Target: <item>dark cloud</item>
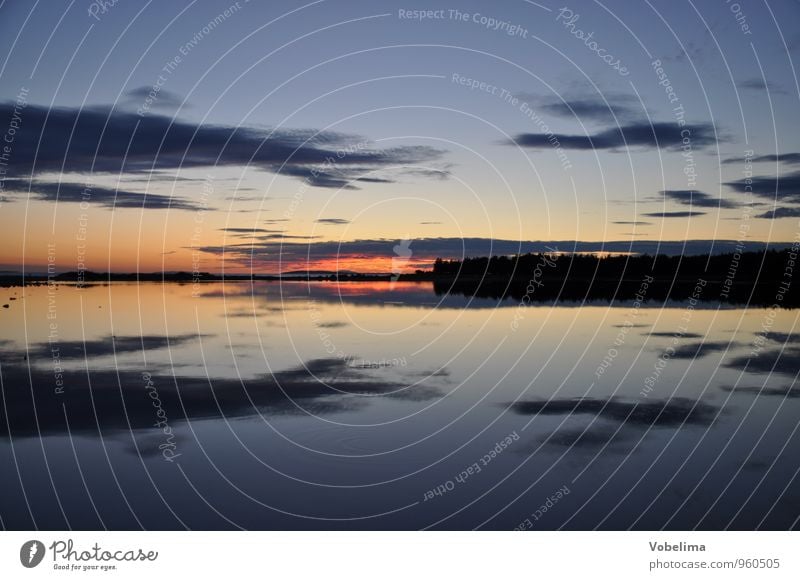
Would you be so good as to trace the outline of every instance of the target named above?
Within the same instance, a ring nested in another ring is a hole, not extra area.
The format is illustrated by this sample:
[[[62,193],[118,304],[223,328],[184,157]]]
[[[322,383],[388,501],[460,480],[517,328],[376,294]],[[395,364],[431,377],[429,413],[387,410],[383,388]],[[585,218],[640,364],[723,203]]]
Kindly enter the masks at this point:
[[[610,123],[615,123],[623,119],[630,119],[641,115],[639,110],[636,106],[637,101],[635,97],[619,94],[607,94],[595,97],[579,97],[575,98],[567,97],[548,97],[527,93],[519,93],[517,97],[552,115],[563,118]]]
[[[185,334],[171,336],[159,335],[125,336],[106,336],[101,338],[83,341],[61,341],[52,343],[38,343],[31,345],[28,352],[32,359],[51,357],[53,347],[57,348],[59,356],[63,359],[71,358],[82,359],[86,357],[94,357],[135,352],[151,351],[168,347],[173,348],[209,335]]]
[[[664,332],[652,332],[648,333],[644,334],[651,337],[676,338],[676,333]],[[703,336],[699,334],[686,332],[680,335],[679,338],[689,339],[693,339],[702,338]]]
[[[431,369],[412,373],[413,376],[426,378],[433,377],[450,377],[450,371],[446,368],[440,368],[435,370]]]
[[[772,209],[760,214],[755,215],[754,217],[759,218],[770,219],[791,218],[800,217],[800,207],[788,207],[785,206]]]
[[[29,176],[47,172],[66,173],[102,173],[113,174],[219,166],[254,166],[264,170],[300,178],[313,186],[353,188],[353,180],[384,182],[378,177],[362,178],[364,172],[389,167],[427,163],[443,156],[443,151],[426,146],[409,146],[378,150],[350,146],[357,137],[337,133],[308,130],[275,130],[190,123],[155,114],[142,116],[108,107],[78,108],[49,108],[30,104],[23,110],[24,121],[15,136],[14,153],[8,167],[8,176]],[[14,114],[14,103],[2,103],[0,107],[0,126],[8,126]]]
[[[5,189],[23,194],[29,192],[35,199],[52,202],[71,203],[87,202],[91,206],[98,206],[110,209],[117,208],[194,210],[202,207],[182,198],[156,194],[148,194],[108,188],[82,183],[29,181],[25,179],[10,178],[5,180]]]
[[[766,336],[767,339],[775,342],[782,343],[800,343],[800,333],[787,333],[770,331]]]
[[[274,233],[255,236],[256,240],[266,241],[275,240],[313,240],[321,238],[323,236],[315,235],[295,235],[283,233]],[[240,247],[248,247],[252,248],[253,244],[244,244]]]
[[[4,399],[5,413],[0,413],[0,437],[40,436],[67,432],[67,420],[71,434],[99,433],[109,435],[132,430],[151,429],[158,419],[151,392],[155,393],[170,422],[223,417],[229,418],[257,416],[261,413],[276,414],[299,413],[301,408],[312,413],[335,413],[362,408],[374,395],[415,401],[439,397],[442,393],[433,386],[421,385],[417,381],[399,382],[382,375],[380,368],[355,368],[342,359],[314,359],[295,367],[251,379],[195,377],[175,375],[173,370],[160,374],[154,370],[150,374],[121,370],[64,370],[64,395],[53,395],[54,382],[51,358],[43,358],[41,366],[7,363],[0,366],[4,384],[21,387],[5,390]]]
[[[256,234],[260,233],[279,234],[285,230],[280,230],[260,228],[256,227],[251,228],[231,227],[227,227],[225,228],[220,228],[220,231],[233,234]]]
[[[296,177],[302,179],[311,186],[336,189],[354,190],[358,187],[353,183],[354,179],[350,177],[345,173],[328,171],[317,167],[297,165],[299,166],[286,166],[281,169],[280,174]]]
[[[672,149],[679,149],[683,143],[682,131],[688,130],[691,136],[692,149],[699,150],[717,143],[713,126],[709,124],[688,125],[681,127],[676,123],[634,123],[622,126],[610,128],[591,135],[542,134],[525,133],[519,134],[508,143],[526,147],[540,149],[553,147],[553,139],[557,139],[562,148],[582,150],[609,149],[623,149],[629,147],[638,147]]]
[[[765,162],[777,162],[789,164],[800,164],[800,153],[784,153],[782,154],[769,154],[757,156],[750,158],[750,161],[754,163]],[[728,158],[722,161],[723,164],[744,164],[745,160],[746,159],[737,157],[735,158]]]
[[[373,169],[365,167],[353,167],[332,169],[310,166],[286,166],[279,170],[281,174],[300,178],[310,185],[318,187],[351,190],[357,190],[357,183],[373,183],[382,184],[395,183],[394,179],[364,176],[361,174],[373,171]]]
[[[712,342],[698,342],[681,345],[675,348],[670,357],[677,359],[690,359],[701,358],[715,352],[723,352],[729,349],[736,348],[740,344],[729,342]]]
[[[148,109],[166,109],[173,110],[179,108],[186,108],[190,106],[180,94],[160,88],[153,95],[153,86],[142,86],[130,90],[125,93],[125,99],[129,105],[144,107],[146,105]],[[148,98],[151,102],[145,103]]]
[[[781,387],[740,387],[724,386],[720,387],[722,390],[736,394],[744,394],[760,396],[773,397],[800,398],[800,388],[790,385],[786,385]]]
[[[336,328],[342,328],[350,325],[346,322],[336,321],[330,322],[323,322],[315,325],[321,328],[327,328],[331,329]]]
[[[772,200],[776,200],[795,203],[800,203],[800,170],[781,176],[774,177],[770,176],[756,176],[751,179],[742,179],[724,183],[736,192],[745,193],[751,193],[756,196]]]
[[[662,212],[652,212],[640,214],[644,217],[661,218],[680,218],[691,217],[695,216],[706,215],[705,212],[689,211],[666,211]]]
[[[793,347],[782,349],[761,351],[737,357],[731,360],[726,366],[730,368],[753,373],[774,373],[795,376],[800,372],[800,348]]]
[[[563,117],[576,117],[579,119],[587,119],[599,121],[613,121],[615,116],[619,119],[630,117],[634,113],[631,109],[625,106],[605,103],[601,100],[583,99],[576,99],[564,102],[553,103],[547,103],[542,106],[544,110],[552,114]]]
[[[612,224],[619,225],[624,225],[645,226],[652,225],[652,222],[640,221],[613,221]]]
[[[371,177],[356,177],[352,179],[355,181],[367,183],[395,183],[395,181],[391,179]]]
[[[509,405],[513,411],[522,415],[590,415],[630,426],[645,427],[664,427],[679,426],[683,424],[710,425],[714,418],[718,408],[699,401],[685,398],[672,398],[667,400],[625,401],[612,398],[605,399],[591,398],[575,398],[517,402]]]
[[[332,225],[342,225],[351,223],[350,220],[342,218],[321,218],[316,220],[315,219],[316,223]]]
[[[452,175],[451,171],[448,169],[413,168],[412,168],[408,169],[401,170],[401,175],[406,175],[414,177],[422,177],[427,179],[446,180]]]
[[[659,193],[666,199],[684,205],[696,207],[717,208],[735,208],[740,205],[727,199],[718,198],[704,192],[695,190],[663,190]]]

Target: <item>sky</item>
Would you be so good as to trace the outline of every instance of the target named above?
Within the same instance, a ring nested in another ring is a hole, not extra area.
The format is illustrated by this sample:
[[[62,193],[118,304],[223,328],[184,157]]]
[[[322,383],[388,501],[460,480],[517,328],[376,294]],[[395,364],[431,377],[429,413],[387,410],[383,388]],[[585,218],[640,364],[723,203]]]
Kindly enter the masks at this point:
[[[800,3],[790,0],[763,2],[620,1],[399,3],[390,1],[240,2],[201,0],[186,3],[64,1],[0,3],[0,270],[219,271],[269,273],[302,270],[408,271],[429,266],[433,258],[540,250],[693,253],[785,245],[800,235],[800,87],[794,62],[800,53]]]

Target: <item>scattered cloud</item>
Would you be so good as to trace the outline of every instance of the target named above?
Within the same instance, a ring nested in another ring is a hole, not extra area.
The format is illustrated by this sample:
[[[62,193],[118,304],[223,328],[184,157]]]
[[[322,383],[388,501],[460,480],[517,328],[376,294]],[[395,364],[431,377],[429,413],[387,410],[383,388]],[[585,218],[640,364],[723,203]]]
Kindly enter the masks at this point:
[[[173,348],[211,335],[185,334],[168,336],[164,335],[116,336],[111,335],[91,340],[62,341],[58,342],[58,353],[61,358],[83,360],[87,357],[92,357],[116,355],[126,353],[151,351],[169,347]],[[48,342],[32,344],[28,351],[32,359],[40,358],[45,359],[49,356],[53,356],[52,351],[53,345]]]
[[[758,353],[757,356],[745,355],[737,357],[731,360],[726,366],[739,370],[753,373],[780,374],[784,374],[795,377],[800,369],[800,348],[793,347],[777,350],[769,350]]]
[[[639,102],[632,96],[621,94],[605,94],[592,97],[577,97],[545,96],[528,93],[518,93],[517,97],[554,116],[583,121],[592,121],[616,124],[620,120],[642,117],[642,111],[635,105]]]
[[[684,205],[709,208],[734,208],[739,207],[739,204],[729,200],[715,197],[705,192],[694,190],[662,190],[660,193],[665,199],[671,201]]]
[[[153,86],[141,86],[125,92],[123,104],[132,106],[137,108],[146,106],[150,110],[175,110],[181,108],[185,109],[191,106],[180,94],[161,88],[153,94]]]
[[[758,396],[796,398],[800,398],[800,388],[793,385],[787,385],[779,387],[741,387],[724,386],[720,387],[722,390],[736,394],[746,394]]]
[[[14,154],[7,168],[9,177],[32,176],[43,173],[77,173],[134,174],[152,171],[227,166],[251,166],[270,172],[300,178],[312,186],[355,189],[357,183],[384,183],[389,181],[367,173],[386,168],[429,163],[442,157],[445,151],[422,145],[377,149],[351,146],[359,137],[332,132],[305,130],[267,129],[192,123],[157,114],[142,116],[109,107],[91,107],[83,108],[57,107],[51,108],[30,104],[25,108],[25,121],[15,135]],[[0,103],[0,126],[8,126],[14,114],[14,103]]]
[[[672,354],[672,358],[679,359],[692,359],[701,358],[715,352],[724,352],[730,349],[740,346],[740,344],[733,342],[710,342],[698,342],[686,344],[675,347]]]
[[[748,160],[753,163],[770,162],[776,162],[790,164],[800,164],[800,153],[792,152],[794,153],[772,154],[767,154],[753,157]],[[745,164],[745,158],[735,157],[733,158],[727,158],[722,161],[723,164]]]
[[[800,207],[787,207],[778,207],[756,215],[753,217],[759,218],[770,219],[791,218],[800,217]]]
[[[70,203],[79,203],[83,202],[109,209],[125,208],[152,209],[198,210],[201,206],[183,198],[157,194],[142,193],[71,182],[47,182],[14,178],[4,179],[4,186],[6,190],[24,194],[30,192],[35,199],[51,202]]]
[[[687,130],[691,132],[692,146],[696,151],[717,143],[713,125],[707,124],[688,125],[681,127],[676,123],[655,123],[640,122],[614,127],[589,135],[548,134],[520,133],[508,143],[535,149],[549,148],[553,146],[553,139],[557,139],[561,147],[566,149],[589,150],[601,149],[620,150],[632,147],[679,149],[683,143],[682,131]]]
[[[678,426],[685,424],[709,425],[713,420],[718,408],[696,400],[675,397],[667,400],[639,401],[625,401],[613,398],[555,398],[547,400],[517,402],[510,405],[511,410],[522,415],[591,415],[629,426],[649,427]]]
[[[290,414],[303,412],[327,414],[361,409],[379,396],[415,401],[440,397],[443,393],[434,385],[423,385],[408,377],[397,378],[397,368],[389,375],[381,368],[357,368],[340,358],[306,360],[294,367],[249,379],[239,377],[231,378],[180,376],[172,369],[160,373],[154,367],[147,381],[157,387],[159,400],[172,422],[219,417],[257,417],[259,413]],[[26,387],[7,390],[4,401],[7,412],[0,414],[0,438],[9,436],[30,437],[59,433],[97,433],[98,428],[109,434],[152,431],[154,411],[151,398],[147,396],[141,372],[121,369],[64,368],[63,381],[69,387],[69,411],[66,423],[63,401],[29,385],[40,385],[52,378],[52,370],[47,369],[48,360],[52,365],[52,354],[48,351],[43,357],[30,363],[8,362],[9,352],[3,352],[3,379],[8,383]],[[19,360],[25,351],[19,351],[14,358]]]
[[[411,168],[400,171],[401,175],[406,175],[414,177],[420,177],[428,179],[447,180],[452,174],[449,169],[421,168]]]
[[[224,228],[220,228],[220,230],[228,233],[243,234],[271,233],[282,233],[284,230],[279,230],[269,229],[254,227],[250,228],[234,227],[226,227]]]
[[[771,331],[765,335],[767,339],[775,342],[782,343],[800,343],[800,333],[787,333]]]
[[[691,211],[666,211],[662,212],[652,212],[640,214],[644,217],[661,218],[682,218],[706,215],[705,212]]]
[[[756,196],[772,200],[776,200],[794,203],[800,203],[800,170],[781,176],[757,176],[747,179],[742,179],[724,183],[733,190],[740,193],[751,193]]]
[[[343,225],[351,223],[350,220],[342,218],[321,218],[316,220],[315,219],[316,223],[332,225]]]
[[[651,337],[664,338],[674,338],[678,335],[673,332],[652,332],[648,333],[644,334]],[[700,334],[687,332],[680,335],[680,338],[695,339],[704,337]]]

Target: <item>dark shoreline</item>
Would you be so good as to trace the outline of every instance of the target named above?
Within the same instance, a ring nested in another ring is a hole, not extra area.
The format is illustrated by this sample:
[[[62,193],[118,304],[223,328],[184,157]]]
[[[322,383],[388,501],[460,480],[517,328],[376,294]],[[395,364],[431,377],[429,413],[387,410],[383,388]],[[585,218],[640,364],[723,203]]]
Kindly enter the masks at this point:
[[[691,300],[724,304],[770,306],[789,308],[800,307],[800,284],[792,284],[797,253],[787,250],[706,256],[622,256],[601,258],[596,256],[539,254],[474,258],[450,261],[436,260],[433,269],[402,275],[352,273],[268,275],[220,275],[208,273],[176,272],[123,273],[69,272],[53,275],[0,275],[0,287],[14,287],[52,283],[90,285],[119,282],[196,284],[220,282],[276,281],[281,282],[431,282],[436,296],[448,294],[482,298],[503,299],[509,298],[526,302],[568,301]]]

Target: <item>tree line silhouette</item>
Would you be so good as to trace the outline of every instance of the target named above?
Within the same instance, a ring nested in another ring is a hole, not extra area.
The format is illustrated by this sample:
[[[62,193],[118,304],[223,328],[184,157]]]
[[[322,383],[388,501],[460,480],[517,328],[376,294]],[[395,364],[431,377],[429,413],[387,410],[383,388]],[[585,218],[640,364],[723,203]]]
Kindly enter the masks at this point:
[[[794,283],[796,252],[787,249],[753,252],[687,256],[649,255],[628,255],[606,256],[575,254],[540,253],[508,256],[470,257],[460,260],[436,259],[431,272],[437,294],[452,293],[496,298],[528,296],[531,300],[565,299],[570,300],[623,300],[637,296],[643,280],[652,279],[648,286],[647,298],[684,300],[692,296],[699,279],[703,281],[702,300],[793,307],[800,305],[799,281]]]

